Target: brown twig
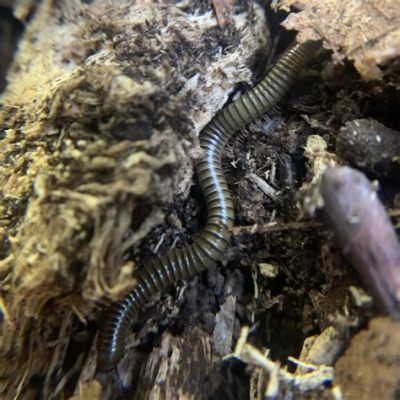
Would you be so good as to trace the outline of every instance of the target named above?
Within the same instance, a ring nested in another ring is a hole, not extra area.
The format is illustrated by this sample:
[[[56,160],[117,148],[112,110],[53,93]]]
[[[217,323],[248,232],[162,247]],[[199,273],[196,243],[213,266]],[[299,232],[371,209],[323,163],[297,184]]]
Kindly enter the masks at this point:
[[[277,233],[289,231],[309,231],[326,232],[327,228],[322,223],[314,221],[298,221],[294,222],[285,223],[279,222],[273,222],[262,224],[258,224],[238,226],[234,226],[231,231],[234,236],[238,236],[244,234],[258,234]],[[387,212],[388,216],[392,218],[396,218],[400,217],[400,210],[394,209]]]
[[[233,6],[233,0],[213,0],[213,4],[217,18],[218,22],[220,26],[224,25],[228,22],[229,22],[230,17],[229,19],[230,12]]]
[[[258,234],[273,233],[289,231],[306,231],[324,229],[324,227],[322,223],[311,221],[300,221],[296,222],[284,223],[278,222],[274,222],[262,224],[258,224],[243,226],[236,226],[232,228],[232,235],[237,236],[243,234]]]
[[[348,167],[336,167],[325,170],[319,188],[324,205],[319,211],[320,217],[335,233],[344,252],[382,309],[393,317],[400,318],[400,243],[390,219],[369,180],[360,172]]]

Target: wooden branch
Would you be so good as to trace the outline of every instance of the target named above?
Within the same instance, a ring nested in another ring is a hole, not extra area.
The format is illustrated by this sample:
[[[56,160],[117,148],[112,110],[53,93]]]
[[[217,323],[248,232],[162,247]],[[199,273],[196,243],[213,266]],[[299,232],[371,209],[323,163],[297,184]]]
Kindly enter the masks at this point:
[[[320,186],[320,193],[325,205],[318,211],[322,219],[335,232],[344,253],[349,256],[350,261],[382,309],[393,317],[400,318],[400,244],[390,219],[371,184],[365,175],[349,167],[337,167],[327,169],[323,175]]]

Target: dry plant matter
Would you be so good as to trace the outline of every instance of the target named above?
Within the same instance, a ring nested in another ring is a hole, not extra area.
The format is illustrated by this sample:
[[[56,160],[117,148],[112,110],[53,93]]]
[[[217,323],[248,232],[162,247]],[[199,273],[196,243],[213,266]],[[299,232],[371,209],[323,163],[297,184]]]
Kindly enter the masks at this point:
[[[247,342],[247,337],[250,330],[246,327],[242,329],[241,335],[237,343],[233,356],[248,364],[259,368],[265,374],[259,374],[259,370],[252,374],[257,381],[257,399],[268,398],[274,399],[279,398],[279,395],[286,391],[286,395],[292,394],[297,390],[303,393],[325,387],[324,385],[333,381],[333,368],[326,365],[314,365],[296,360],[292,358],[291,361],[302,367],[306,372],[289,373],[286,368],[282,368],[279,362],[272,361],[268,356],[268,351],[262,351]],[[281,386],[285,386],[285,390],[282,390]]]
[[[32,376],[42,371],[46,377],[43,393],[50,393],[58,379],[54,371],[63,367],[70,339],[78,321],[73,316],[85,323],[94,316],[95,307],[107,298],[118,299],[135,284],[135,262],[126,259],[126,252],[164,219],[164,210],[176,196],[186,197],[192,182],[192,162],[199,154],[197,134],[226,100],[235,83],[249,80],[252,74],[249,69],[255,49],[265,47],[267,38],[264,16],[259,6],[242,4],[233,9],[229,28],[221,30],[210,6],[185,2],[173,4],[144,1],[82,1],[55,2],[44,0],[28,26],[8,78],[9,84],[2,96],[1,125],[0,183],[1,189],[0,266],[4,315],[2,338],[1,392],[10,395],[24,392]],[[53,355],[48,341],[58,338],[65,345]],[[63,321],[72,319],[74,328],[60,329]],[[81,361],[78,356],[69,368],[79,368]]]

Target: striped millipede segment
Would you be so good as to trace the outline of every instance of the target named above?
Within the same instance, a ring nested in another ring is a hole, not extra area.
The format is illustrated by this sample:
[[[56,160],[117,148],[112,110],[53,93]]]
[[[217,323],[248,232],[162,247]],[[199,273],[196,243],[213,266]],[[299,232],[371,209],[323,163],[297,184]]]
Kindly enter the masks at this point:
[[[138,273],[138,284],[122,301],[111,306],[107,314],[103,329],[101,329],[98,339],[98,370],[107,371],[114,368],[123,355],[125,341],[137,312],[155,294],[162,291],[175,282],[195,275],[214,265],[223,258],[230,241],[230,233],[234,220],[233,202],[221,166],[221,156],[224,147],[233,134],[274,107],[289,89],[306,63],[312,56],[318,45],[312,41],[304,44],[296,44],[284,53],[273,68],[269,71],[263,80],[243,95],[219,111],[216,115],[200,134],[200,144],[204,153],[202,158],[196,165],[197,176],[206,200],[208,216],[204,230],[195,236],[192,244],[182,248],[177,248],[162,256],[150,260]]]

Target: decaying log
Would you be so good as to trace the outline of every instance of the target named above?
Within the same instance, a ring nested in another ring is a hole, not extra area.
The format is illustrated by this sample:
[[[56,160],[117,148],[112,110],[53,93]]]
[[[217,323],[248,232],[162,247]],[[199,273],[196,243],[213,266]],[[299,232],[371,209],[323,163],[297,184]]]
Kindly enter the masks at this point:
[[[239,2],[230,10],[229,24],[220,28],[211,4],[193,2],[117,1],[102,0],[58,2],[43,0],[27,28],[8,76],[8,85],[1,98],[0,126],[1,136],[0,169],[0,275],[4,316],[1,341],[0,394],[8,396],[37,396],[41,393],[65,394],[65,376],[73,377],[81,366],[94,335],[82,325],[98,317],[101,306],[110,299],[120,299],[135,283],[135,269],[140,257],[126,254],[155,227],[163,223],[166,209],[178,198],[187,198],[192,181],[193,161],[200,155],[197,134],[228,98],[236,83],[251,80],[250,67],[255,51],[266,47],[268,38],[263,10],[256,2]],[[141,256],[151,256],[151,247],[144,244]],[[44,387],[31,380],[34,375],[43,380]],[[163,228],[167,233],[173,229],[166,222]],[[86,345],[77,345],[74,334]],[[167,240],[162,251],[173,243]],[[68,319],[67,329],[62,323]]]

